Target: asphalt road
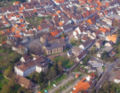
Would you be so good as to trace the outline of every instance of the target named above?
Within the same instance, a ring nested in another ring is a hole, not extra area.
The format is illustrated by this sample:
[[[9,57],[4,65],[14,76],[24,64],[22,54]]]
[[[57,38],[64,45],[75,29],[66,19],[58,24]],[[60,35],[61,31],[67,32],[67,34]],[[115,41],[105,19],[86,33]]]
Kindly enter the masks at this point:
[[[70,93],[70,92],[73,88],[80,80],[78,78],[74,83],[67,87],[68,88],[64,90],[60,93]]]
[[[63,93],[70,93],[71,90],[72,92],[72,90],[79,81],[84,77],[86,77],[84,75],[74,81],[74,83],[70,85],[65,89],[62,91],[60,92]]]

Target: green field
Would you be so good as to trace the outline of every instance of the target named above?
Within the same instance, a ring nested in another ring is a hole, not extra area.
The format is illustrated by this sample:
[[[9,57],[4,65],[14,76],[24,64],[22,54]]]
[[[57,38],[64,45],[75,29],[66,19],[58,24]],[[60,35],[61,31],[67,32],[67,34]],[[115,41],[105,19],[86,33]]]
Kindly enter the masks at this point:
[[[0,72],[0,91],[2,88],[2,86],[8,83],[8,80],[4,78],[2,74]]]

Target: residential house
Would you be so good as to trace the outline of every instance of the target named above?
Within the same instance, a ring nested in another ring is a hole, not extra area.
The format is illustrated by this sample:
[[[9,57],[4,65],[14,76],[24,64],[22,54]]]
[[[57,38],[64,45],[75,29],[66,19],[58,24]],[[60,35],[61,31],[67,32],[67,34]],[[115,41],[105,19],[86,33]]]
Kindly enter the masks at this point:
[[[38,72],[39,73],[43,71],[43,72],[47,71],[48,67],[49,60],[45,57],[41,56],[36,56],[31,59],[31,57],[22,57],[20,61],[20,62],[17,63],[14,68],[16,74],[22,76],[28,76],[32,73],[34,72]]]
[[[103,65],[103,64],[102,60],[98,59],[99,58],[92,57],[88,62],[88,64],[92,66],[93,67],[97,68],[98,67],[102,67]]]
[[[85,50],[91,47],[95,42],[95,40],[87,40],[87,41],[80,45],[79,47],[80,47]]]
[[[78,37],[81,33],[81,31],[79,27],[78,27],[73,31],[73,35],[76,40],[78,40]]]
[[[111,26],[112,24],[112,20],[107,18],[104,18],[103,20],[107,25]]]
[[[64,33],[67,33],[73,31],[75,26],[72,24],[67,24],[69,25],[64,25],[63,27]]]
[[[35,84],[26,78],[18,75],[16,75],[15,80],[18,84],[27,89],[31,89],[35,87]]]
[[[106,42],[105,45],[104,49],[103,50],[107,52],[110,52],[113,48],[112,44],[110,42]]]
[[[117,41],[117,34],[112,34],[114,35],[109,35],[106,37],[106,41],[111,41],[112,43],[116,43]]]
[[[98,40],[95,42],[95,46],[99,49],[101,48],[102,45],[103,47],[103,41],[102,40]]]
[[[75,46],[71,49],[73,55],[77,57],[78,55],[79,57],[80,53],[84,52],[83,51],[83,49],[79,47]]]
[[[12,50],[20,54],[24,54],[28,53],[28,48],[24,47],[26,46],[19,45],[17,46],[12,46]]]
[[[80,62],[84,57],[85,59],[85,55],[86,56],[88,52],[84,50],[84,51],[79,54],[79,56],[77,56],[75,60],[78,62]]]
[[[88,61],[89,66],[90,64],[91,69],[96,69],[96,70],[98,74],[98,76],[102,74],[103,70],[102,66],[103,67],[104,66],[103,61],[97,58],[93,57]]]
[[[109,53],[110,58],[111,57],[114,57],[116,54],[117,53],[113,50],[112,49]]]

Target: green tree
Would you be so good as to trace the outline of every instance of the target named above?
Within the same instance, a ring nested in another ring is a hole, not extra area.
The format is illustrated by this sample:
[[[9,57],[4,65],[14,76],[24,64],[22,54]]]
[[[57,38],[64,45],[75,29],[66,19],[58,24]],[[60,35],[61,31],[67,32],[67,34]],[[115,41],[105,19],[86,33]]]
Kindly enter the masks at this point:
[[[21,89],[20,87],[16,93],[33,93],[31,91],[21,87]]]
[[[3,85],[2,90],[0,92],[3,93],[9,93],[10,89],[10,85],[9,87],[6,83],[6,85]]]
[[[117,84],[110,82],[105,82],[101,89],[100,88],[99,93],[120,93],[120,85],[118,84]]]
[[[44,72],[41,72],[39,75],[39,77],[38,82],[41,83],[47,81],[46,76]]]
[[[57,64],[58,66],[57,65],[58,69],[59,74],[62,74],[63,70],[62,62],[59,61]]]
[[[53,65],[53,68],[52,66],[47,74],[48,81],[49,80],[54,79],[57,75],[57,73],[55,67]]]
[[[4,74],[3,72],[4,76],[11,78],[9,77],[13,77],[12,66],[9,66],[9,67],[5,69]]]
[[[11,80],[7,83],[9,84],[3,85],[2,89],[0,93],[14,93],[14,89],[13,88],[15,84],[16,83],[12,80]]]

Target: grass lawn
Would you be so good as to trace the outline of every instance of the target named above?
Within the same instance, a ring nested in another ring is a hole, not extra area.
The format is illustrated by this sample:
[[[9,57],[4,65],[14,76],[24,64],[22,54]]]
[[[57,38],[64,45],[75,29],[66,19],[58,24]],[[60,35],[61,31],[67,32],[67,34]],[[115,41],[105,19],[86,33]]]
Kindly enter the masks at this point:
[[[80,72],[80,67],[82,67],[82,65],[80,63],[74,70],[73,72]]]
[[[30,18],[26,18],[26,21],[30,23],[31,27],[32,26],[38,27],[36,26],[40,25],[41,21],[44,19],[40,17],[32,17]]]
[[[58,83],[67,77],[67,75],[63,74],[63,75],[59,77],[55,80],[51,83],[53,83],[57,84]]]
[[[0,72],[0,90],[1,90],[3,85],[8,83],[8,80],[4,78],[2,74]]]
[[[50,19],[49,15],[48,17],[42,17],[34,16],[32,17],[28,18],[30,17],[26,17],[26,21],[30,23],[30,25],[28,26],[33,27],[31,26],[36,27],[37,27],[41,24],[42,20],[47,19],[49,20]]]
[[[59,56],[57,58],[56,56],[53,60],[53,62],[62,62],[62,66],[65,68],[69,68],[73,66],[74,64],[74,62],[68,58],[67,57]]]
[[[80,40],[71,39],[70,42],[72,45],[73,46],[78,46],[82,43],[81,42]]]

